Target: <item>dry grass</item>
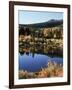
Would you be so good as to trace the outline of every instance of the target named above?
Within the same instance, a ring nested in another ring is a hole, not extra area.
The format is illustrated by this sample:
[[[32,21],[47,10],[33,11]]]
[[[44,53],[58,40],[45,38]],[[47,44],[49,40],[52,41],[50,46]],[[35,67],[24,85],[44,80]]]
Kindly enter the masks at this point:
[[[46,68],[42,68],[42,70],[38,72],[32,72],[22,71],[24,70],[19,71],[19,78],[21,79],[34,78],[41,78],[54,77],[62,77],[63,75],[63,67],[60,63],[60,65],[54,62],[50,62],[49,60],[48,65]]]

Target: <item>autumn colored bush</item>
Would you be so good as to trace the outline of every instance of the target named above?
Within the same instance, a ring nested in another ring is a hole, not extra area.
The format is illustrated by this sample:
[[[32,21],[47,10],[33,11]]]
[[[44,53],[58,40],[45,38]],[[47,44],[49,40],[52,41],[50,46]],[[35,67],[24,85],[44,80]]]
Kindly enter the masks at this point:
[[[57,62],[53,62],[49,61],[47,67],[46,68],[42,68],[39,72],[30,72],[22,70],[19,71],[19,78],[21,79],[34,78],[41,78],[54,77],[62,77],[63,75],[63,66],[60,64],[55,63]]]

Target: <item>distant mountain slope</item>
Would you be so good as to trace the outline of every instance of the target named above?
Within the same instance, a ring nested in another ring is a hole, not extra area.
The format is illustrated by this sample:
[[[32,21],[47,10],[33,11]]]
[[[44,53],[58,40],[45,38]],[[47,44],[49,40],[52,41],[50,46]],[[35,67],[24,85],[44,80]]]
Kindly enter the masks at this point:
[[[19,27],[26,27],[24,26],[29,27],[42,28],[46,27],[44,28],[49,27],[53,27],[63,24],[63,20],[56,20],[52,19],[52,20],[45,22],[32,24],[19,24]]]

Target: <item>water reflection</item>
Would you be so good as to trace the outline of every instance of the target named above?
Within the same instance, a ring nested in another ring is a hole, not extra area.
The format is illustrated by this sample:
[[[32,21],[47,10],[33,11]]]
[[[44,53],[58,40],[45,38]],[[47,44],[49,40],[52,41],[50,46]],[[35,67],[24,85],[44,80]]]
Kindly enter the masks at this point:
[[[52,58],[49,56],[41,54],[39,54],[33,53],[35,54],[31,53],[24,53],[23,55],[19,54],[19,70],[25,70],[29,72],[34,72],[39,71],[43,68],[47,67],[48,63],[48,61],[53,61],[54,63],[54,61],[59,64],[63,64],[63,58],[58,57],[54,57]]]
[[[37,42],[38,43],[32,43],[30,45],[30,42],[25,41],[27,42],[20,42],[19,45],[19,70],[27,70],[29,72],[34,72],[39,71],[43,68],[47,67],[48,63],[48,61],[56,62],[57,63],[62,65],[63,63],[63,58],[62,56],[63,52],[62,54],[63,49],[62,51],[61,49],[56,47],[52,47],[52,44],[50,47],[48,44],[48,46],[45,44],[41,44]]]
[[[63,49],[61,45],[61,49],[59,45],[60,44],[56,44],[54,43],[50,40],[49,42],[48,40],[48,44],[44,42],[45,43],[41,42],[36,41],[38,42],[35,41],[31,42],[25,41],[19,42],[19,51],[21,54],[21,55],[25,53],[30,54],[28,53],[33,53],[34,54],[35,53],[49,55],[49,54],[52,55],[63,56]]]
[[[48,51],[43,49],[42,47],[41,49],[39,48],[40,49],[33,47],[35,48],[31,47],[33,48],[25,48],[27,49],[21,48],[20,47],[19,52],[22,56],[24,54],[29,55],[29,53],[32,53],[33,58],[35,54],[35,53],[40,54],[49,55],[51,57],[55,57],[53,56],[59,57],[63,57],[62,52],[61,55],[59,51],[58,50],[55,54],[55,50],[54,52],[48,52]]]

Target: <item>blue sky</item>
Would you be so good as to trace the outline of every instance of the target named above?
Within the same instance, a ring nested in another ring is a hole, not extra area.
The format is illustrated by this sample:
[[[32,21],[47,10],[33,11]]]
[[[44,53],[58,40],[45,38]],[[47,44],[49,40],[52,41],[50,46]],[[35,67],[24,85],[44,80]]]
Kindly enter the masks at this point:
[[[35,11],[28,11],[20,10],[18,15],[19,23],[20,24],[27,24],[38,23],[48,21],[52,19],[57,19],[55,20],[63,19],[63,13],[61,12],[49,12],[41,11],[43,12],[39,11],[41,12]]]

